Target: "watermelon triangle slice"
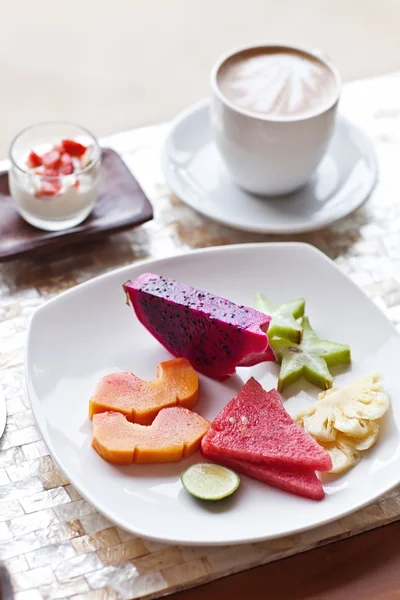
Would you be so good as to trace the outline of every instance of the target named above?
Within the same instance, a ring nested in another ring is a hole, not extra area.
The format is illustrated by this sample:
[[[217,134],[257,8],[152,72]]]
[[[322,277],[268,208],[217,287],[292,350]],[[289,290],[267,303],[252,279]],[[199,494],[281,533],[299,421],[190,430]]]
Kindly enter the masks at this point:
[[[210,453],[205,458],[223,465],[247,476],[290,493],[315,500],[319,500],[323,499],[325,495],[323,487],[315,472],[311,469],[300,467],[291,467],[282,465],[260,464],[231,459],[223,459]]]
[[[329,471],[332,467],[331,458],[317,442],[293,420],[284,408],[276,390],[267,391],[252,377],[217,416],[202,441],[202,452],[207,456],[212,454],[215,459],[249,461],[254,463],[301,467],[319,471]]]

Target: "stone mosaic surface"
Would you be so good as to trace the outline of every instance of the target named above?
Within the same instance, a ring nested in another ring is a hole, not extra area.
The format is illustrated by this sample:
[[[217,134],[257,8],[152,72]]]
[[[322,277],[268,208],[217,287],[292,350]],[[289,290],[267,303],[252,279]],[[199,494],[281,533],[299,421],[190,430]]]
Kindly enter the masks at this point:
[[[400,519],[400,490],[396,489],[373,505],[328,526],[287,538],[250,545],[246,547],[208,548],[168,546],[138,538],[114,526],[82,498],[53,464],[35,426],[25,388],[23,365],[23,356],[27,325],[34,310],[52,296],[90,278],[139,259],[162,256],[205,246],[252,241],[273,241],[279,238],[237,232],[215,224],[201,217],[169,194],[159,168],[159,151],[168,127],[163,125],[112,136],[107,143],[122,153],[154,204],[155,220],[136,230],[116,235],[103,241],[28,260],[20,260],[0,265],[0,394],[5,397],[8,411],[7,428],[0,442],[0,557],[11,572],[16,600],[117,600],[155,597],[292,554]],[[365,128],[375,141],[380,172],[378,185],[368,203],[351,217],[327,230],[289,238],[310,242],[330,256],[373,300],[400,329],[400,74],[348,84],[343,92],[342,111]]]

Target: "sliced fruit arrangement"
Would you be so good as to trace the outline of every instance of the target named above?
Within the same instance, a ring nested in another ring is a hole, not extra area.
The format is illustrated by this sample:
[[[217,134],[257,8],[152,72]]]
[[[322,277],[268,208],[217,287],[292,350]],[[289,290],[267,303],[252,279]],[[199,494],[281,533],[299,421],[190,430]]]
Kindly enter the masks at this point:
[[[133,463],[146,463],[177,462],[183,457],[189,456],[198,449],[202,438],[207,431],[210,425],[208,421],[196,413],[181,407],[163,408],[158,414],[151,425],[147,426],[131,423],[123,414],[116,412],[106,412],[95,414],[92,421],[93,427],[92,446],[104,460],[114,464],[125,465]]]
[[[304,315],[305,305],[305,300],[301,299],[276,305],[274,305],[264,294],[257,294],[255,300],[255,307],[262,312],[271,316],[271,321],[268,332],[269,339],[277,337],[291,340],[295,342],[300,343],[303,331],[302,324],[298,319]]]
[[[388,410],[390,401],[388,394],[384,391],[382,375],[376,373],[372,373],[343,388],[329,390],[319,394],[317,402],[296,416],[296,420],[326,451],[331,456],[333,465],[330,473],[336,474],[345,472],[357,463],[360,459],[360,452],[366,451],[376,443],[379,433],[379,421]]]
[[[108,411],[116,411],[125,415],[130,421],[144,425],[150,424],[162,408],[175,405],[193,409],[198,399],[198,376],[196,372],[185,358],[180,358],[160,363],[157,368],[158,376],[155,381],[145,381],[139,378],[132,373],[115,373],[105,376],[99,381],[95,393],[89,402],[89,415],[91,419],[94,414]]]
[[[381,376],[373,373],[342,389],[332,388],[333,379],[328,367],[349,364],[351,357],[349,345],[319,339],[305,314],[305,301],[301,299],[276,305],[260,293],[256,298],[257,311],[157,274],[145,273],[123,285],[128,304],[132,305],[137,318],[158,341],[177,358],[159,364],[157,379],[145,382],[132,373],[113,373],[101,379],[90,401],[89,413],[93,424],[93,448],[108,462],[124,465],[134,463],[175,462],[201,448],[202,454],[211,462],[193,465],[181,475],[182,483],[189,493],[204,500],[218,500],[232,494],[240,483],[238,472],[290,493],[317,500],[324,498],[324,490],[316,472],[341,473],[353,466],[364,452],[376,442],[379,432],[379,421],[388,409],[390,399],[384,390]],[[211,423],[192,411],[198,400],[198,371],[210,377],[221,380],[235,373],[236,367],[277,360],[280,364],[278,391],[302,377],[324,390],[316,403],[292,419],[285,409],[277,390],[267,391],[252,377]],[[30,156],[31,164],[50,165],[55,157],[40,157]],[[72,150],[71,156],[78,156],[81,149]]]
[[[27,167],[33,171],[36,175],[40,175],[40,184],[36,192],[36,197],[47,196],[54,196],[60,193],[62,186],[61,180],[62,176],[70,175],[88,166],[91,161],[91,148],[84,145],[74,140],[65,139],[55,145],[49,150],[41,155],[33,150],[29,153],[26,163]],[[78,180],[73,183],[76,187],[80,184]]]
[[[324,495],[323,488],[314,471],[328,471],[333,467],[330,457],[320,445],[291,418],[284,408],[276,390],[265,391],[254,378],[250,378],[240,391],[217,416],[202,441],[201,448],[205,457],[274,486],[296,494],[320,500]]]
[[[268,327],[271,320],[269,316],[247,306],[237,305],[230,301],[157,274],[145,273],[133,281],[129,281],[123,285],[128,301],[132,305],[138,319],[159,342],[174,356],[187,358],[196,370],[215,379],[222,379],[235,373],[236,366],[249,366],[265,361],[275,361],[275,356],[269,345],[267,334]]]
[[[184,487],[190,494],[199,499],[215,501],[223,499],[233,494],[238,488],[240,484],[240,477],[232,470],[220,465],[209,463],[198,463],[191,466],[181,474],[181,481]]]

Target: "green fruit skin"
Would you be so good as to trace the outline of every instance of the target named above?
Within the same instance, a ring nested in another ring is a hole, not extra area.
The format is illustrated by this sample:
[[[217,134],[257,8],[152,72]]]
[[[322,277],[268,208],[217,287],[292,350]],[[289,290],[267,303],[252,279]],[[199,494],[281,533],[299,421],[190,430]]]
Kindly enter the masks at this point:
[[[269,328],[267,334],[270,341],[274,338],[282,338],[287,339],[296,343],[300,343],[302,338],[302,329],[297,330],[280,327],[279,325],[273,326]]]
[[[181,473],[180,478],[182,484],[184,488],[189,494],[198,499],[204,501],[208,502],[209,501],[213,502],[222,500],[230,496],[235,492],[236,492],[240,485],[241,481],[239,475],[235,472],[237,479],[236,486],[226,494],[217,497],[207,498],[199,495],[188,489],[188,488],[185,484],[184,477],[188,469]]]
[[[300,343],[302,338],[303,330],[301,323],[298,323],[297,326],[285,327],[273,322],[286,317],[297,319],[304,315],[305,307],[305,300],[302,298],[289,302],[284,303],[275,307],[265,295],[258,293],[255,298],[255,306],[257,309],[272,315],[272,321],[267,333],[269,338],[279,337],[280,338],[288,339],[296,343]]]
[[[309,340],[315,338],[315,350],[324,361],[327,367],[325,375],[317,372],[304,365],[282,376],[280,371],[277,388],[280,392],[286,387],[299,380],[302,376],[311,383],[324,390],[332,388],[333,383],[333,379],[331,375],[328,371],[328,366],[345,365],[351,363],[351,351],[348,345],[329,342],[316,338],[315,334],[311,327],[307,317],[303,317],[302,321],[303,329],[303,344],[307,345]],[[289,340],[280,338],[271,338],[270,343],[277,357],[277,361],[281,363],[286,350],[290,348],[291,345]],[[301,350],[301,345],[299,345],[299,350],[303,351],[306,349]],[[329,349],[325,348],[328,344]]]
[[[342,365],[351,363],[351,354],[350,347],[347,345],[318,339],[315,348],[318,348],[320,356],[325,360],[328,366]],[[302,319],[303,333],[304,340],[311,338],[316,338],[315,334],[310,324],[308,317],[303,317]],[[329,351],[324,350],[324,345],[329,344]]]
[[[333,382],[333,378],[331,375],[329,378],[320,376],[313,371],[305,367],[304,372],[305,377],[309,382],[323,390],[326,390],[332,388]]]
[[[294,383],[303,377],[310,383],[318,387],[323,390],[326,390],[332,388],[333,382],[333,378],[331,377],[328,379],[320,376],[316,373],[306,367],[289,373],[283,380],[279,375],[277,390],[281,392],[288,386]]]
[[[342,347],[338,352],[325,357],[322,352],[321,356],[325,359],[328,366],[335,366],[347,364],[351,364],[351,352],[349,346],[343,347],[346,345],[342,345]]]
[[[291,302],[286,303],[287,308],[292,311],[292,316],[296,319],[300,318],[300,317],[304,316],[305,308],[305,300],[302,298],[299,299]]]
[[[282,379],[279,375],[277,388],[278,392],[283,392],[284,388],[294,383],[299,380],[302,376],[302,369],[300,372],[296,371],[294,371],[288,375],[283,379]]]
[[[234,489],[228,493],[222,496],[214,497],[210,498],[206,498],[202,496],[196,494],[192,491],[191,491],[186,487],[184,486],[185,490],[191,495],[197,499],[200,500],[207,502],[214,502],[222,500],[229,497],[235,492],[236,492],[240,484],[240,480],[237,485]]]

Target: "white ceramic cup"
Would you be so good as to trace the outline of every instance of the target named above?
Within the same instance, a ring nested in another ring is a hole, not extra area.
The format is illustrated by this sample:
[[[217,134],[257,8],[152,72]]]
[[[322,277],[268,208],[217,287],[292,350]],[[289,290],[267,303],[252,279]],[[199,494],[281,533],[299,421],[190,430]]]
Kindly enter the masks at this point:
[[[216,143],[224,162],[236,184],[247,191],[260,195],[282,195],[290,193],[304,186],[310,179],[324,155],[334,130],[335,121],[341,86],[340,74],[331,61],[319,51],[310,51],[299,47],[275,42],[254,44],[242,47],[228,53],[221,57],[212,69],[211,78],[212,95],[211,106],[211,119]],[[334,74],[338,92],[327,106],[317,108],[311,116],[301,117],[287,117],[263,116],[257,115],[233,104],[222,94],[218,84],[218,71],[227,59],[249,48],[274,47],[299,51],[318,59]]]

